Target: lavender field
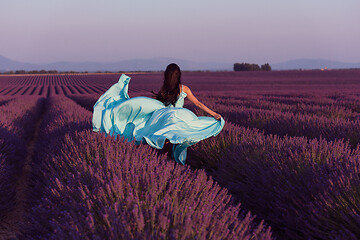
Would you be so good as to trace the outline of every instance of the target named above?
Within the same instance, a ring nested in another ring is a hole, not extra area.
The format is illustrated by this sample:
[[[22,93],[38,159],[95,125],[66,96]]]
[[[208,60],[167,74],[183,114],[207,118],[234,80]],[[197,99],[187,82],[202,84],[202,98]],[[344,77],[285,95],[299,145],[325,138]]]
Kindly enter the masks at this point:
[[[178,165],[147,145],[136,146],[134,143],[92,132],[91,119],[94,102],[119,78],[121,74],[0,75],[0,239],[360,239],[360,70],[329,70],[325,71],[218,72],[184,72],[182,80],[203,103],[224,117],[226,124],[218,136],[201,141],[190,148],[186,166]],[[132,78],[129,88],[129,96],[151,96],[150,90],[158,91],[162,83],[162,73],[126,73]],[[205,114],[185,101],[185,106],[199,115]]]

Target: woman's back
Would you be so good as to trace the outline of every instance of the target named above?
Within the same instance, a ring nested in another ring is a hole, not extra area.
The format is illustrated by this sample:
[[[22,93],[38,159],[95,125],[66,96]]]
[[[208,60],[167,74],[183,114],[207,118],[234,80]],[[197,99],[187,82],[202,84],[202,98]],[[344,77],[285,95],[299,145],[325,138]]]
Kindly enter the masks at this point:
[[[187,95],[183,90],[183,86],[182,84],[180,89],[181,89],[180,95],[179,93],[178,98],[176,102],[175,101],[175,106],[170,104],[168,107],[183,107],[184,105],[184,99],[185,99]]]

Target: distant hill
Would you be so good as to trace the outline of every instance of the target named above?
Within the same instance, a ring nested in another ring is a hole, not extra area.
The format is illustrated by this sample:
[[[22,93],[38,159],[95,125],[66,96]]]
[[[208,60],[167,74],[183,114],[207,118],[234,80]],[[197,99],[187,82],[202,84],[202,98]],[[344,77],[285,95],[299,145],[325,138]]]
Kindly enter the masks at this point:
[[[280,70],[301,69],[321,69],[327,67],[325,68],[332,69],[337,69],[356,68],[360,68],[360,63],[350,63],[340,62],[322,59],[295,59],[297,60],[292,60],[276,64],[271,64],[272,69],[276,70]]]
[[[13,70],[32,70],[35,68],[37,69],[39,66],[35,64],[19,62],[11,60],[0,55],[0,72],[8,71]]]
[[[58,62],[42,65],[38,64],[24,63],[11,60],[0,55],[0,71],[3,72],[8,71],[23,70],[27,71],[36,70],[46,70],[69,71],[86,71],[90,72],[103,71],[115,71],[113,72],[122,71],[163,71],[169,63],[174,62],[178,64],[182,70],[188,70],[192,71],[203,70],[217,71],[226,70],[230,71],[233,67],[233,63],[213,62],[197,62],[179,59],[165,58],[142,59],[128,60],[116,62],[101,63],[97,62]]]
[[[105,63],[99,62],[58,62],[46,64],[36,64],[19,62],[7,58],[0,55],[0,72],[23,70],[27,71],[36,70],[46,70],[69,71],[86,71],[90,72],[103,71],[111,71],[115,72],[122,71],[163,71],[169,63],[174,62],[178,64],[182,70],[195,71],[199,70],[202,71],[232,71],[234,63],[218,62],[198,62],[185,60],[181,59],[165,58],[139,59],[127,60],[115,62],[109,62]],[[339,62],[322,59],[297,59],[275,64],[270,64],[273,70],[305,69],[319,69],[324,68],[333,69],[360,68],[360,63],[349,63]]]

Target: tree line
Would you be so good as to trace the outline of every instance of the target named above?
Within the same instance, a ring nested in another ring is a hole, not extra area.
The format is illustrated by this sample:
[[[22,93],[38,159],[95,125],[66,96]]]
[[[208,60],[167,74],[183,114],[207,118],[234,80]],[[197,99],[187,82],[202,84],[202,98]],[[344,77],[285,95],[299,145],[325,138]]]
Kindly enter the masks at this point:
[[[2,73],[5,74],[54,74],[61,73],[56,70],[33,70],[29,71],[23,70],[18,70],[14,71],[7,71]]]
[[[87,71],[66,71],[48,70],[32,70],[28,71],[24,70],[18,70],[14,71],[8,71],[1,73],[0,71],[0,74],[69,74],[86,73],[90,73]],[[97,71],[94,73],[123,73],[123,71],[114,72],[112,71]]]
[[[242,63],[235,63],[233,67],[234,71],[271,71],[271,67],[268,62],[260,66],[258,64]]]

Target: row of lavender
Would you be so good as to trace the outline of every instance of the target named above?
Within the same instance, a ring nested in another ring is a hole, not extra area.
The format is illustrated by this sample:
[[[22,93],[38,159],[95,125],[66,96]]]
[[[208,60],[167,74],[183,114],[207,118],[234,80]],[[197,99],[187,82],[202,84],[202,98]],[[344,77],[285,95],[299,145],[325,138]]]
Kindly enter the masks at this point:
[[[36,95],[43,96],[66,95],[79,94],[96,94],[104,92],[109,87],[118,80],[119,74],[59,74],[55,75],[19,75],[0,76],[0,96],[32,96]],[[147,81],[145,76],[145,79],[141,81],[131,89],[137,91],[142,88],[141,82]]]
[[[259,129],[263,131],[267,134],[275,134],[281,136],[304,136],[310,139],[319,139],[324,138],[330,141],[334,141],[340,139],[347,141],[354,148],[359,144],[360,138],[360,98],[357,94],[333,96],[325,96],[317,97],[313,96],[285,97],[278,97],[262,95],[245,95],[229,96],[222,98],[216,96],[204,96],[204,94],[200,94],[200,99],[208,106],[223,115],[225,119],[239,125]],[[204,113],[194,109],[199,115]]]
[[[200,94],[201,98],[208,102],[224,105],[231,105],[235,107],[242,107],[266,110],[274,110],[282,112],[287,112],[295,114],[308,114],[318,116],[323,116],[332,119],[340,118],[347,120],[355,120],[360,119],[360,95],[356,94],[328,95],[317,96],[311,95],[300,95],[298,96],[294,95],[286,96],[271,94],[273,95],[263,94],[248,94],[227,94],[225,97],[224,94],[217,96],[213,94],[208,95]]]
[[[336,70],[321,72],[323,71],[282,71],[260,72],[182,72],[183,81],[189,81],[197,85],[202,83],[202,89],[209,89],[214,85],[219,85],[219,84],[244,86],[264,84],[278,87],[281,85],[292,85],[296,84],[301,85],[320,85],[326,82],[326,85],[340,86],[349,85],[358,85],[359,81],[360,71],[355,69],[353,70]],[[103,73],[99,74],[93,73],[87,74],[45,74],[3,75],[0,76],[0,85],[11,83],[15,85],[54,85],[71,83],[72,84],[111,84],[118,79],[121,73]],[[142,84],[149,83],[156,80],[162,81],[163,72],[148,72],[144,73],[138,72],[130,72],[126,74],[134,78]],[[208,86],[203,86],[205,82]],[[300,89],[294,89],[298,91]]]
[[[9,96],[7,97],[15,96],[13,97],[20,96],[40,96],[45,97],[59,95],[63,95],[67,96],[75,94],[76,95],[83,94],[88,95],[101,94],[108,89],[101,85],[93,85],[89,86],[81,85],[52,85],[48,86],[44,85],[34,85],[36,86],[30,85],[31,86],[24,85],[26,86],[6,86],[0,89],[0,96]],[[135,92],[143,90],[140,88],[131,88],[130,90]]]
[[[323,92],[340,93],[348,93],[358,92],[360,88],[359,80],[360,76],[360,70],[335,70],[326,72],[316,71],[284,71],[262,72],[183,72],[183,83],[192,87],[196,92],[201,91],[227,91],[231,93],[261,92],[266,93],[273,92],[278,93],[282,92],[286,94],[291,93],[307,93],[311,92],[317,94]],[[121,74],[117,73],[115,74],[65,74],[43,75],[4,75],[0,76],[0,95],[34,95],[40,89],[47,93],[53,88],[55,95],[70,94],[90,94],[102,92],[116,82]],[[160,89],[162,82],[162,73],[156,72],[154,73],[126,73],[133,78],[130,87],[131,88],[148,91]]]
[[[357,239],[360,235],[360,149],[351,150],[350,146],[342,141],[329,142],[325,140],[309,140],[303,137],[282,137],[267,135],[256,130],[237,126],[227,122],[225,129],[215,138],[205,140],[192,147],[189,164],[196,168],[203,168],[221,185],[227,188],[234,197],[259,217],[266,220],[272,227],[274,234],[281,239]]]
[[[319,98],[305,98],[292,99],[296,104],[283,103],[284,99],[267,98],[261,99],[262,95],[248,95],[242,96],[240,100],[235,97],[229,96],[222,98],[210,95],[205,96],[200,94],[199,99],[212,109],[220,113],[226,120],[239,125],[258,129],[268,134],[275,134],[281,136],[303,136],[310,139],[319,139],[323,138],[329,141],[333,141],[342,139],[350,144],[354,148],[360,143],[360,105],[357,96],[348,96],[345,99],[341,98],[334,100],[327,97]],[[69,96],[91,112],[94,104],[100,95],[88,95],[89,96],[73,95]],[[190,104],[186,104],[187,107],[199,114],[202,115],[205,113],[196,109]],[[148,92],[133,92],[133,96],[140,95],[144,95],[151,96]],[[305,102],[301,103],[301,99]]]
[[[58,86],[53,85],[49,86],[43,85],[34,85],[36,86],[30,85],[31,86],[24,85],[26,86],[7,86],[0,89],[0,96],[44,96],[64,95],[79,94],[95,94],[104,92],[106,90],[103,86],[99,86],[93,85],[94,86],[72,85],[56,85]]]
[[[23,85],[30,86],[47,85],[45,86],[72,85],[83,85],[85,86],[91,84],[91,85],[98,84],[102,84],[109,81],[115,81],[119,78],[119,74],[100,74],[102,75],[96,74],[62,74],[40,75],[29,74],[27,75],[8,75],[0,76],[0,86],[5,86],[10,85],[19,86]]]
[[[360,183],[360,151],[356,144],[350,145],[341,139],[329,134],[333,141],[329,141],[322,138],[322,134],[314,135],[316,139],[310,140],[302,133],[298,133],[300,137],[280,137],[276,135],[267,135],[255,128],[251,129],[230,124],[235,119],[228,116],[225,129],[215,138],[203,141],[194,146],[190,154],[189,164],[196,168],[206,169],[207,173],[215,178],[220,184],[228,189],[236,199],[242,203],[245,207],[270,223],[275,234],[282,239],[356,239],[360,234],[360,193],[358,187]],[[71,96],[74,100],[90,111],[97,98],[96,96]],[[203,101],[208,105],[218,110],[222,114],[226,116],[227,105],[216,104],[212,101]],[[334,125],[323,124],[317,128],[323,132],[330,131]],[[242,124],[246,126],[251,126],[251,122],[245,119]],[[235,114],[246,111],[246,107],[238,111],[232,109]],[[318,117],[308,115],[311,123],[311,117],[317,121]],[[358,120],[355,120],[353,126],[359,127]],[[277,125],[276,129],[282,129],[283,125]],[[336,119],[340,121],[351,122],[350,120]],[[304,123],[302,129],[309,125]],[[329,122],[330,118],[322,117]],[[300,120],[294,118],[294,122]],[[356,138],[357,144],[360,138]]]
[[[239,206],[232,203],[230,195],[201,170],[196,171],[166,160],[148,146],[144,145],[139,146],[99,134],[91,132],[91,112],[82,108],[71,100],[63,97],[50,98],[39,136],[33,173],[34,198],[33,207],[23,224],[24,231],[20,237],[31,239],[166,239],[170,238],[179,239],[197,238],[202,239],[271,239],[270,228],[265,227],[262,222],[258,225],[254,224],[254,216],[241,210]],[[38,193],[44,193],[39,198]]]
[[[8,216],[14,208],[16,203],[16,179],[24,163],[27,152],[27,144],[32,136],[34,127],[43,105],[43,100],[36,97],[14,98],[3,98],[0,99],[0,179],[0,223],[5,223]]]

